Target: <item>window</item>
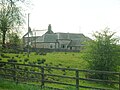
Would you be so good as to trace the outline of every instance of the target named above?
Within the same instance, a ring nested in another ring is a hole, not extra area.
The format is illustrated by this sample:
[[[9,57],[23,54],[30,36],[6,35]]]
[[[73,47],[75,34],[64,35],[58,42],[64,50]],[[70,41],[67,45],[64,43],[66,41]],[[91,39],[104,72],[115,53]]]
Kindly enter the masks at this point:
[[[63,44],[62,43],[61,48],[65,48],[65,45]]]
[[[52,48],[52,45],[50,45],[50,48]]]

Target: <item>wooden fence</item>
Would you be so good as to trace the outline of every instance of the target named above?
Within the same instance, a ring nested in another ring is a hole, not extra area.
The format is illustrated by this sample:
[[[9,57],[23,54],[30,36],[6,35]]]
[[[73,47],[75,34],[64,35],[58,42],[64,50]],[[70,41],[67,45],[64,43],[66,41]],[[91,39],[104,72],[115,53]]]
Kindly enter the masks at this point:
[[[85,70],[73,69],[68,67],[68,68],[53,67],[45,66],[35,65],[25,64],[21,64],[9,62],[0,62],[0,77],[4,78],[8,80],[13,80],[17,83],[23,83],[39,85],[42,87],[40,88],[49,87],[55,88],[64,89],[64,87],[70,87],[75,88],[72,90],[79,90],[83,88],[87,89],[102,90],[114,90],[114,88],[100,87],[94,87],[94,85],[89,86],[83,85],[82,86],[81,82],[94,82],[101,83],[109,85],[110,84],[115,84],[116,86],[115,90],[120,90],[120,73],[118,72],[99,71],[89,70]],[[85,76],[89,74],[100,74],[104,75],[106,74],[110,76],[114,75],[117,78],[114,80],[105,80],[95,79]],[[56,86],[62,85],[64,86],[58,87],[54,87],[54,84],[58,84]],[[81,73],[86,73],[88,74],[83,74]],[[70,80],[68,83],[68,79]],[[65,81],[67,82],[64,82]]]

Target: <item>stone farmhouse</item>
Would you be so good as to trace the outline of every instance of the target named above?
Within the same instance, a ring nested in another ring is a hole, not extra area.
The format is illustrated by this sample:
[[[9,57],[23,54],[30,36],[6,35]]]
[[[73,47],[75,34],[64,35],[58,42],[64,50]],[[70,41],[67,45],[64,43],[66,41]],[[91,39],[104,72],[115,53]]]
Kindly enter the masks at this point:
[[[41,36],[35,36],[37,37],[33,36],[29,37],[29,44],[32,48],[38,48],[53,49],[60,49],[75,50],[79,50],[84,46],[83,42],[90,40],[91,40],[91,39],[87,37],[82,34],[78,33],[54,33],[51,28],[51,25],[49,25],[48,28],[47,32],[46,32]],[[28,45],[27,42],[28,44],[28,37],[23,37],[24,42],[24,46]]]

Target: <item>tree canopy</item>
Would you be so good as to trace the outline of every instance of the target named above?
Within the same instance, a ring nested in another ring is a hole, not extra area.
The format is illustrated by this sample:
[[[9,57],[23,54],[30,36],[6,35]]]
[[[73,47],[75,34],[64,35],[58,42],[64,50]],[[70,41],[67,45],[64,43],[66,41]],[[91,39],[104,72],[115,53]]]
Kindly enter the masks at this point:
[[[97,32],[92,35],[96,38],[94,40],[90,41],[87,43],[85,48],[84,49],[83,58],[88,61],[89,65],[89,69],[95,70],[106,71],[117,71],[119,56],[120,53],[119,52],[118,39],[114,37],[115,33],[114,32],[110,32],[109,29],[110,28],[106,28],[101,32]],[[100,76],[102,75],[98,75],[99,78],[106,78],[105,74],[104,77],[102,76],[104,75]]]
[[[1,2],[0,9],[0,32],[2,36],[2,44],[4,48],[5,46],[6,35],[9,30],[9,33],[11,29],[12,30],[16,27],[22,25],[24,21],[23,16],[21,10],[22,9],[15,4],[17,1],[20,1],[18,0],[1,0],[0,4]]]

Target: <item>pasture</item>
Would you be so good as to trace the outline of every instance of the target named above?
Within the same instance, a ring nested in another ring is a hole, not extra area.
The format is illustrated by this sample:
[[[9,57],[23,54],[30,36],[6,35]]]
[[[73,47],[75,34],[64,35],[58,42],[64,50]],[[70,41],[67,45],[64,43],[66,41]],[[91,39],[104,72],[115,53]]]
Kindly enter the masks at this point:
[[[0,56],[0,60],[5,61],[9,61],[10,59],[15,60],[19,63],[23,63],[28,64],[30,63],[39,64],[39,62],[41,62],[40,65],[51,66],[62,67],[66,68],[64,67],[75,68],[82,69],[86,69],[87,63],[87,62],[81,59],[81,54],[79,53],[65,52],[66,53],[62,52],[56,52],[58,53],[52,52],[54,53],[44,53],[46,54],[42,53],[30,53],[29,57],[28,58],[27,53],[19,54],[9,54],[11,53],[6,54],[2,53],[4,54]]]
[[[16,83],[8,81],[1,79],[0,80],[0,90],[41,90],[39,87],[33,86],[22,84],[17,84],[16,86]],[[46,88],[46,90],[47,90],[47,89]]]
[[[61,52],[57,53],[53,52],[54,53],[30,53],[30,56],[28,57],[27,53],[17,54],[6,54],[2,53],[0,59],[1,61],[10,62],[15,62],[23,64],[27,64],[45,66],[53,67],[64,68],[75,68],[83,70],[81,69],[87,69],[87,62],[85,61],[81,58],[82,56],[82,54],[80,53],[65,52]],[[103,85],[105,84],[96,83],[92,83],[84,81],[83,81],[79,83],[83,85],[94,86],[103,87],[107,87],[112,88],[110,87],[112,86]],[[53,70],[55,71],[52,71],[52,73],[59,74],[67,75],[72,76],[75,74],[71,72],[66,71],[68,72],[62,71],[62,72],[57,70]],[[65,82],[63,81],[68,82],[73,82],[74,84],[74,81],[70,80],[62,79],[59,81],[63,82],[61,81]],[[54,84],[50,84],[50,86],[62,87],[64,86],[59,86]],[[81,77],[85,77],[85,74],[83,73],[81,73]],[[71,88],[73,87],[69,87],[67,88]],[[113,88],[115,88],[115,87],[111,87]],[[84,90],[83,88],[82,90]]]

